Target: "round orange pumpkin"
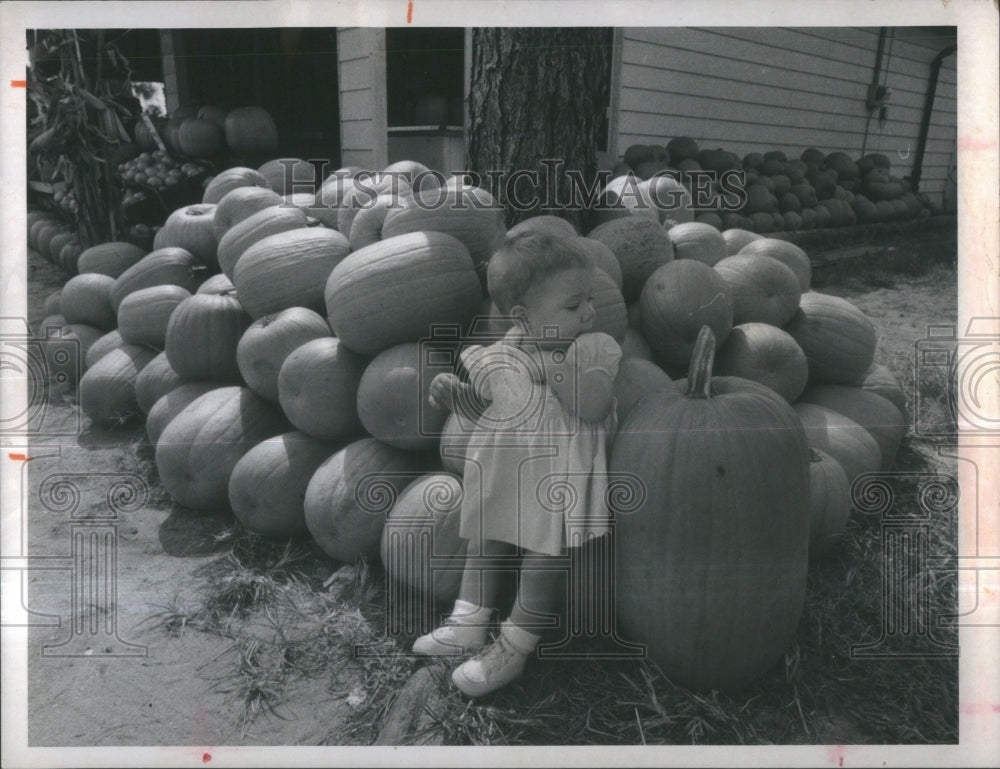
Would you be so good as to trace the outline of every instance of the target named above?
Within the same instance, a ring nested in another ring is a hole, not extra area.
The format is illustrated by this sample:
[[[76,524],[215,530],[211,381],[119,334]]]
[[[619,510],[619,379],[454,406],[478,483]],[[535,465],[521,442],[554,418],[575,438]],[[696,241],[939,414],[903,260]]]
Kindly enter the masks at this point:
[[[176,307],[191,295],[186,289],[172,285],[161,285],[139,290],[131,293],[120,304],[117,316],[119,332],[126,343],[146,345],[162,351],[165,343],[166,330],[170,317]]]
[[[800,248],[789,242],[775,238],[758,238],[746,244],[738,253],[745,256],[756,255],[769,256],[776,259],[792,269],[799,281],[800,291],[804,293],[809,291],[811,283],[811,262],[805,252]]]
[[[225,138],[231,152],[238,154],[247,154],[270,153],[276,151],[279,143],[277,128],[271,115],[259,105],[236,108],[228,112],[224,121]]]
[[[224,386],[225,384],[209,380],[191,381],[185,381],[164,393],[158,398],[148,412],[146,418],[146,430],[150,445],[155,446],[167,425],[191,403],[206,393]]]
[[[800,402],[793,405],[806,431],[807,441],[810,447],[821,450],[837,460],[844,470],[850,484],[863,473],[879,471],[881,464],[881,452],[878,444],[869,432],[849,418],[822,406]]]
[[[293,206],[275,205],[263,209],[232,225],[220,239],[217,250],[218,263],[223,273],[231,280],[237,263],[245,251],[259,241],[279,233],[305,228],[307,224],[306,215],[299,209]]]
[[[170,247],[157,250],[148,254],[137,263],[123,272],[116,280],[110,296],[112,307],[116,314],[125,297],[136,291],[162,285],[173,285],[193,293],[197,287],[194,256],[184,248]]]
[[[728,248],[725,240],[717,228],[709,224],[699,221],[693,221],[682,224],[678,224],[670,228],[667,233],[673,245],[675,259],[695,259],[708,265],[713,266],[728,255]]]
[[[269,188],[267,181],[257,170],[242,166],[237,166],[222,171],[211,179],[204,189],[202,199],[202,204],[218,204],[230,190],[242,187],[251,186]]]
[[[641,217],[629,217],[610,221],[600,225],[590,232],[588,236],[606,245],[618,259],[622,274],[622,293],[626,302],[630,303],[638,299],[647,280],[658,268],[674,259],[673,245],[665,230],[656,222]]]
[[[150,410],[162,396],[180,386],[186,382],[170,365],[165,352],[161,352],[142,369],[137,378],[135,386],[136,402],[143,414],[148,414]]]
[[[268,208],[282,205],[283,200],[277,193],[268,188],[252,186],[236,188],[227,192],[216,206],[213,216],[213,231],[217,240],[221,240],[230,228],[254,214]]]
[[[79,384],[79,400],[82,411],[96,424],[106,426],[115,426],[141,415],[135,396],[135,384],[140,371],[157,355],[156,351],[140,345],[124,345],[109,352],[88,368],[81,378]]]
[[[153,245],[155,250],[171,247],[179,247],[189,252],[203,265],[212,270],[218,270],[217,253],[217,240],[213,227],[213,220],[216,206],[212,204],[195,204],[178,209],[171,213],[162,227],[155,233]]]
[[[813,291],[802,293],[798,310],[784,329],[793,336],[805,354],[809,364],[809,383],[824,384],[854,384],[862,378],[874,359],[876,337],[873,324],[859,309],[846,299]]]
[[[790,403],[798,398],[807,384],[808,374],[808,365],[805,355],[792,337],[780,328],[764,323],[746,323],[734,326],[727,339],[718,352],[716,371],[723,376],[736,376],[755,381],[772,389]]]
[[[171,365],[177,373],[188,379],[209,379],[234,382],[242,381],[235,356],[239,340],[252,321],[236,298],[230,295],[196,294],[179,303],[170,316],[165,335],[165,350]]]
[[[117,329],[106,333],[91,344],[86,353],[85,360],[85,364],[88,369],[92,367],[103,357],[112,351],[123,346],[125,343]]]
[[[253,322],[240,339],[237,348],[237,364],[246,383],[254,392],[272,403],[279,402],[278,376],[282,365],[288,355],[305,343],[320,338],[330,337],[331,333],[326,320],[314,311],[300,307],[293,307],[261,318]]]
[[[79,274],[66,282],[60,296],[60,311],[67,324],[83,324],[93,326],[105,331],[110,331],[116,327],[116,314],[112,306],[111,295],[116,280],[108,275],[93,272]]]
[[[767,323],[776,326],[782,326],[790,320],[798,308],[801,296],[799,283],[793,271],[783,263],[771,257],[739,254],[723,258],[715,265],[715,269],[724,279],[732,291],[734,305],[732,321],[736,324],[755,322]]]

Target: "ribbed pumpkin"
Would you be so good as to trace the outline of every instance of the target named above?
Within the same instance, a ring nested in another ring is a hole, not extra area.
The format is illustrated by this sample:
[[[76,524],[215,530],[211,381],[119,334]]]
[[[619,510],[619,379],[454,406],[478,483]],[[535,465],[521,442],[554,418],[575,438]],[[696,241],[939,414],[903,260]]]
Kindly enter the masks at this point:
[[[856,387],[837,385],[814,385],[805,389],[799,400],[804,403],[810,403],[828,408],[849,418],[866,429],[878,443],[882,460],[880,469],[887,470],[891,468],[907,428],[906,420],[895,405],[881,395]]]
[[[380,549],[381,560],[389,578],[406,585],[419,593],[436,600],[439,609],[447,611],[448,605],[457,595],[461,577],[461,570],[436,567],[432,560],[436,558],[458,560],[465,552],[467,543],[459,535],[462,489],[460,479],[444,472],[427,475],[412,482],[403,490],[391,511],[382,534]]]
[[[165,345],[166,329],[172,312],[179,304],[192,295],[186,289],[171,285],[162,285],[139,290],[131,293],[121,302],[118,312],[118,326],[119,332],[126,343],[146,345],[162,351]]]
[[[798,398],[807,384],[808,374],[808,365],[805,355],[791,336],[779,328],[763,323],[747,323],[735,326],[718,352],[715,369],[719,375],[743,377],[769,387],[790,403]]]
[[[722,235],[727,245],[727,253],[731,256],[737,254],[749,243],[762,237],[761,235],[741,228],[731,228],[723,230]]]
[[[146,430],[150,445],[155,446],[167,425],[190,404],[206,393],[226,385],[210,380],[187,381],[163,394],[148,411],[146,421]]]
[[[622,359],[614,383],[614,393],[616,404],[618,423],[622,424],[631,408],[644,396],[657,390],[669,387],[671,383],[670,377],[659,367],[650,361],[641,358],[631,357]]]
[[[452,236],[437,232],[417,232],[386,239],[350,254],[333,269],[326,284],[325,299],[327,316],[334,333],[350,348],[362,354],[373,356],[395,344],[429,338],[434,324],[468,324],[478,311],[483,298],[479,280],[466,247]]]
[[[221,240],[230,228],[261,210],[282,205],[283,201],[281,196],[269,188],[252,186],[235,188],[227,193],[216,206],[213,216],[213,230],[217,240]],[[303,215],[303,227],[305,221]]]
[[[873,392],[887,399],[897,407],[907,423],[909,422],[906,394],[895,375],[885,365],[873,362],[865,374],[859,386],[865,390]]]
[[[235,288],[230,279],[225,274],[219,273],[208,278],[198,286],[196,294],[210,294],[221,295],[230,294],[235,296]]]
[[[181,153],[191,157],[205,158],[217,155],[225,145],[225,136],[221,126],[217,123],[209,120],[198,118],[188,118],[181,123],[178,131],[177,142]]]
[[[650,276],[642,290],[639,302],[642,333],[651,346],[670,366],[680,368],[688,363],[700,330],[705,325],[711,327],[717,344],[722,345],[732,328],[733,304],[731,290],[720,274],[704,263],[693,259],[671,261],[661,266]]]
[[[673,682],[695,689],[740,689],[776,664],[792,639],[804,604],[808,558],[809,520],[803,505],[809,494],[809,457],[803,428],[790,406],[767,388],[742,379],[710,376],[714,341],[710,331],[699,334],[684,392],[656,391],[634,405],[616,435],[608,466],[612,479],[616,473],[635,475],[640,486],[632,495],[611,495],[616,521],[618,618],[623,636],[646,645],[647,653]]]
[[[614,253],[620,264],[623,279],[622,292],[626,302],[630,303],[638,299],[646,281],[658,268],[674,259],[673,245],[665,230],[656,222],[641,217],[628,217],[610,221],[600,225],[590,232],[587,236],[604,244]]]
[[[175,247],[170,247],[153,251],[145,256],[136,264],[129,268],[118,277],[112,290],[110,298],[112,307],[116,314],[123,299],[134,291],[161,285],[176,285],[192,293],[197,289],[198,281],[194,268],[196,263],[193,255],[184,249]]]
[[[280,195],[290,194],[294,190],[310,189],[315,193],[317,180],[316,166],[305,160],[297,158],[278,158],[264,163],[257,170],[265,179],[271,189]]]
[[[88,368],[81,378],[79,384],[79,400],[82,411],[97,425],[114,426],[141,414],[135,395],[135,381],[140,372],[157,354],[153,349],[137,345],[125,345],[109,352]]]
[[[628,320],[626,307],[623,296],[612,278],[602,270],[596,270],[592,291],[592,298],[595,316],[591,330],[595,332],[603,332],[613,337],[619,344],[623,342],[628,328]]]
[[[435,207],[426,207],[410,198],[400,197],[401,207],[388,210],[382,229],[382,238],[386,240],[398,236],[421,232],[435,232],[448,234],[461,242],[466,248],[474,265],[481,271],[490,257],[502,241],[505,231],[503,220],[503,209],[490,199],[483,198],[475,191],[452,191],[434,197]]]
[[[508,230],[507,236],[512,237],[520,233],[530,232],[535,233],[543,233],[562,238],[573,238],[579,236],[572,224],[560,217],[552,215],[537,215],[523,220]]]
[[[801,296],[799,283],[795,275],[787,265],[767,256],[749,256],[741,254],[724,258],[715,264],[715,269],[726,281],[732,292],[734,305],[732,321],[736,324],[756,322],[766,323],[776,326],[782,326],[790,320],[798,308]]]
[[[158,473],[164,487],[177,504],[202,511],[228,508],[228,486],[233,469],[241,457],[263,440],[290,430],[290,426],[278,409],[252,393],[248,388],[222,387],[210,391],[195,400],[169,422],[157,441],[155,456]]]
[[[271,115],[260,106],[247,106],[234,109],[228,112],[224,121],[225,138],[231,152],[237,154],[253,154],[274,152],[278,147],[279,142],[277,128]]]
[[[352,252],[358,250],[381,240],[383,227],[387,216],[392,208],[401,207],[400,196],[389,194],[381,194],[370,204],[358,211],[351,222],[349,233],[350,245]]]
[[[756,255],[770,256],[785,264],[792,269],[799,281],[800,291],[804,293],[810,290],[811,282],[811,263],[807,254],[799,247],[789,242],[774,238],[765,238],[761,237],[746,244],[738,253],[745,256]]]
[[[289,354],[305,343],[320,338],[330,337],[331,333],[326,320],[314,311],[299,307],[294,307],[261,318],[253,322],[240,339],[237,349],[237,364],[246,383],[255,393],[276,404],[279,398],[278,377],[281,366]]]
[[[440,433],[448,414],[429,404],[428,398],[431,380],[438,371],[430,367],[422,357],[426,352],[419,343],[406,342],[387,349],[374,358],[364,370],[357,392],[357,409],[362,425],[373,436],[395,447],[412,450],[429,449],[437,447]]]
[[[270,538],[283,540],[307,533],[304,505],[307,488],[314,473],[337,449],[336,445],[313,438],[299,431],[292,431],[266,439],[249,450],[236,464],[229,479],[228,492],[229,502],[235,516],[248,530]]]
[[[165,352],[161,352],[142,369],[136,380],[135,393],[137,404],[144,414],[148,414],[153,405],[164,395],[182,385],[187,381],[174,371],[170,365]]]
[[[850,486],[845,471],[833,457],[817,449],[810,449],[810,541],[809,548],[810,558],[822,556],[843,535],[850,514],[851,504]]]
[[[202,204],[219,204],[226,194],[234,189],[242,187],[258,187],[269,188],[267,181],[260,173],[250,167],[237,166],[222,171],[211,179],[203,191]]]
[[[854,384],[862,378],[875,358],[876,336],[874,326],[864,313],[846,299],[813,291],[802,293],[799,309],[784,328],[795,338],[809,362],[809,383]]]
[[[325,309],[324,290],[332,271],[351,252],[347,237],[338,232],[324,228],[303,228],[269,236],[247,248],[239,259],[233,271],[232,279],[243,307],[254,319],[295,306],[308,308],[322,313]]]
[[[406,485],[420,476],[421,467],[419,455],[389,446],[373,438],[363,438],[350,443],[331,456],[319,466],[308,483],[304,503],[305,523],[312,537],[329,557],[351,564],[362,557],[371,561],[378,557],[382,534],[387,516]]]
[[[361,433],[361,426],[357,406],[358,389],[368,362],[367,358],[351,351],[336,338],[327,336],[307,341],[288,354],[281,366],[277,377],[278,400],[284,412],[295,427],[317,438],[332,440],[346,439]]]
[[[125,343],[117,329],[106,333],[91,344],[86,353],[85,360],[86,367],[89,369],[99,360],[110,352],[123,346]]]
[[[212,379],[222,381],[241,382],[236,357],[236,351],[240,338],[252,322],[237,299],[232,295],[196,294],[182,301],[174,310],[166,327],[165,350],[172,367],[182,376],[189,379]]]
[[[800,402],[793,405],[806,431],[807,441],[810,447],[823,451],[838,461],[844,470],[850,484],[862,473],[879,471],[881,464],[881,452],[878,444],[870,433],[851,419],[823,406]]]
[[[218,267],[217,254],[217,240],[213,228],[215,204],[195,204],[178,209],[171,213],[164,224],[156,233],[153,244],[156,250],[172,247],[177,247],[187,250],[202,264],[214,270]]]
[[[85,273],[70,278],[64,286],[60,298],[60,311],[68,324],[83,324],[93,326],[108,332],[116,327],[116,313],[112,307],[111,294],[115,284],[115,278],[99,273]]]
[[[693,221],[688,223],[678,224],[670,228],[667,233],[673,245],[675,259],[694,259],[712,266],[728,256],[728,250],[726,242],[719,230],[709,224]]]
[[[610,276],[620,292],[623,285],[623,279],[621,266],[616,256],[607,245],[593,238],[580,236],[574,236],[569,240],[573,245],[587,252],[593,260],[596,266]]]

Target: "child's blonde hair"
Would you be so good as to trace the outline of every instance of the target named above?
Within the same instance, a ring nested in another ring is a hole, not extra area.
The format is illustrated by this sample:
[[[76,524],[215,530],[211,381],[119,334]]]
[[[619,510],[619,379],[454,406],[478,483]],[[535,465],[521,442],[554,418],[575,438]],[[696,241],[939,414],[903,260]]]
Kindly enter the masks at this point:
[[[524,297],[531,285],[544,278],[567,269],[582,268],[593,268],[595,264],[591,255],[563,237],[556,237],[545,233],[525,232],[507,238],[500,250],[491,257],[487,267],[487,279],[490,296],[501,313],[510,313],[514,306],[523,302]]]

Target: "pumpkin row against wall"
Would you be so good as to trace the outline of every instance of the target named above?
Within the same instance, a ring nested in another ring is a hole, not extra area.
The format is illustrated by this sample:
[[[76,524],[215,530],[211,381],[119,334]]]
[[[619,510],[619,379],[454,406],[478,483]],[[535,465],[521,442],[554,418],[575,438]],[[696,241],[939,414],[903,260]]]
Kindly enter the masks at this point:
[[[427,584],[412,535],[429,530],[439,554],[461,552],[456,526],[464,447],[469,437],[460,417],[429,406],[426,392],[435,373],[451,370],[470,334],[502,334],[508,326],[486,294],[491,256],[506,235],[500,210],[485,191],[449,182],[447,200],[472,199],[487,205],[426,209],[408,186],[369,194],[352,183],[354,169],[340,169],[324,183],[323,198],[289,201],[273,192],[260,172],[236,167],[220,174],[205,187],[205,202],[176,211],[157,235],[151,254],[126,243],[103,244],[78,255],[79,274],[48,300],[42,334],[54,329],[52,350],[80,354],[79,406],[96,426],[144,417],[162,484],[178,504],[197,509],[231,508],[243,525],[271,538],[310,535],[333,558],[347,562],[380,554],[388,573],[447,602],[458,585],[440,575]],[[610,470],[638,475],[644,487],[642,507],[620,517],[617,542],[623,624],[678,681],[696,687],[738,687],[764,671],[784,650],[801,612],[808,557],[819,557],[844,528],[850,508],[849,484],[858,474],[891,466],[905,430],[905,399],[897,382],[875,360],[876,331],[850,302],[812,290],[810,261],[801,248],[739,228],[722,232],[702,221],[675,222],[669,209],[663,219],[639,213],[610,218],[583,238],[565,220],[540,215],[514,228],[569,240],[594,258],[596,328],[618,340],[624,356],[615,386],[620,429],[613,441]],[[720,576],[717,581],[686,579],[688,565]],[[71,378],[75,370],[63,354],[49,364]],[[409,162],[388,170],[411,176],[422,168]],[[656,630],[668,627],[703,628],[689,634]],[[682,489],[664,482],[670,476],[688,478]],[[700,527],[716,526],[710,539]]]

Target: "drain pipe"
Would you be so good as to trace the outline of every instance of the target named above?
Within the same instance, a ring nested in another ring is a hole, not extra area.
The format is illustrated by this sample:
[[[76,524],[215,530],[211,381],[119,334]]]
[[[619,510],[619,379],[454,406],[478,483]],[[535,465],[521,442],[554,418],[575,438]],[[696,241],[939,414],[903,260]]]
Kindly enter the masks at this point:
[[[957,51],[957,44],[952,44],[941,50],[932,61],[921,122],[917,146],[910,176],[910,184],[914,193],[918,192],[922,170],[922,166],[929,130],[939,73],[943,60]]]

